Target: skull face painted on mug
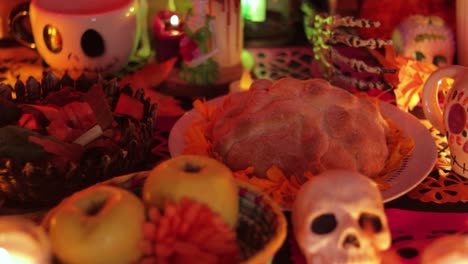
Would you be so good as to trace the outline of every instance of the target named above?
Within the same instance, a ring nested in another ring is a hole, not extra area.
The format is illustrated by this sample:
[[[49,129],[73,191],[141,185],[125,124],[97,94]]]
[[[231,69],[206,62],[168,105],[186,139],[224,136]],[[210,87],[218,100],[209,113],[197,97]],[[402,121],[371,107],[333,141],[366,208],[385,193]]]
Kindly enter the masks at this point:
[[[89,0],[64,2],[56,0],[32,0],[29,13],[35,45],[40,55],[52,69],[73,72],[86,72],[109,73],[117,70],[126,64],[129,58],[135,51],[141,34],[139,18],[143,13],[140,0],[112,0],[94,1]]]
[[[293,206],[292,217],[293,230],[300,248],[306,259],[308,264],[326,264],[377,263],[381,262],[380,252],[389,248],[391,243],[391,237],[383,207],[382,197],[376,184],[370,179],[356,172],[339,170],[331,170],[320,174],[310,180],[302,186],[297,195]]]
[[[456,167],[461,169],[464,171],[468,169],[468,168],[465,168],[464,161],[459,159],[468,153],[468,142],[467,138],[468,130],[464,127],[467,123],[467,111],[464,106],[468,102],[468,98],[466,93],[462,90],[452,89],[448,95],[445,110],[445,118],[447,131],[448,141],[450,146],[452,163],[452,167]]]
[[[432,73],[426,81],[423,88],[422,101],[423,109],[426,117],[435,128],[439,130],[442,134],[446,134],[449,148],[449,152],[451,160],[452,170],[461,176],[468,178],[468,84],[468,68],[457,65],[450,65],[452,66],[442,67]],[[441,92],[440,83],[445,78],[451,79],[451,84],[448,92],[445,98],[445,102],[442,107],[439,103],[438,94]]]

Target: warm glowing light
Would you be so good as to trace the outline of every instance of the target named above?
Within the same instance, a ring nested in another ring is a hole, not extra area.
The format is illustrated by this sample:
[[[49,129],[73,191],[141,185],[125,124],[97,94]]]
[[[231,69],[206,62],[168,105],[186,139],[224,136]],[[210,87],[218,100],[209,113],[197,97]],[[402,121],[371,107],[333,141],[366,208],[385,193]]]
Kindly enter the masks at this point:
[[[32,264],[37,263],[32,257],[24,254],[16,253],[11,253],[11,254],[5,249],[0,247],[0,263],[5,264]]]
[[[241,92],[249,90],[251,85],[253,81],[250,71],[244,70],[243,72],[240,80],[237,80],[233,82],[229,85],[229,89],[231,93],[234,93]]]
[[[129,17],[133,12],[134,14],[135,8],[135,7],[130,7],[127,13],[126,12],[126,17]]]
[[[49,240],[43,229],[35,223],[28,219],[17,217],[0,217],[0,264],[49,264],[51,255]]]
[[[0,247],[0,263],[7,264],[14,264],[13,260],[8,251],[3,248]]]
[[[180,23],[179,17],[176,15],[172,15],[170,18],[170,23],[173,27],[177,27]]]
[[[57,33],[57,31],[55,27],[48,27],[47,30],[48,35],[53,36],[55,36]]]
[[[242,91],[247,90],[251,87],[250,86],[252,83],[253,82],[252,77],[249,71],[244,71],[242,74],[240,81],[239,87]]]

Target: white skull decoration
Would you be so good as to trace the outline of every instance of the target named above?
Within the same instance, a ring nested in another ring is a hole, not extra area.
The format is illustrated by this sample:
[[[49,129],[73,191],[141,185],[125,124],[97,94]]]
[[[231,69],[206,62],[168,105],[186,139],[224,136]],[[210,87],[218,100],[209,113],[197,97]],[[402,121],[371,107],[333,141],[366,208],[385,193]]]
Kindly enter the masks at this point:
[[[304,184],[299,190],[293,205],[292,216],[292,223],[295,236],[299,246],[306,259],[308,264],[319,264],[381,263],[380,252],[389,248],[391,244],[391,236],[383,206],[381,194],[376,184],[370,179],[356,172],[341,170],[328,170],[316,176]]]
[[[392,35],[392,38],[396,52],[410,58],[427,63],[431,63],[437,66],[451,65],[452,63],[455,51],[455,44],[452,31],[450,29],[442,18],[435,16],[412,15],[402,21],[394,31]]]

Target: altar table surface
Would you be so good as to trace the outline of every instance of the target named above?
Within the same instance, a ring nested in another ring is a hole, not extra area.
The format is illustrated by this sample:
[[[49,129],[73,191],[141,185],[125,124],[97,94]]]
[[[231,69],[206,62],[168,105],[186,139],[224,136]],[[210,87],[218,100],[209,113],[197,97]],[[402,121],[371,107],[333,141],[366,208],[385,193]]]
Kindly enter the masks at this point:
[[[451,171],[447,153],[447,143],[443,136],[422,117],[421,121],[428,129],[434,138],[438,151],[438,158],[435,166],[427,177],[413,189],[400,197],[385,204],[385,210],[392,234],[393,243],[389,252],[397,257],[401,263],[419,263],[420,254],[434,240],[445,235],[468,232],[468,180],[455,174]],[[310,47],[286,47],[282,48],[255,48],[249,50],[256,60],[256,66],[251,73],[257,78],[278,79],[282,77],[310,78],[315,77],[312,62],[312,55]],[[159,92],[157,87],[152,87],[147,92],[159,105],[154,137],[158,143],[152,153],[157,156],[159,162],[170,158],[168,147],[168,136],[173,125],[184,112],[190,110],[193,97],[174,97],[169,94],[163,94]],[[10,80],[17,77],[26,78],[23,73],[41,74],[42,61],[35,52],[21,47],[0,47],[0,81]],[[294,239],[289,225],[287,238],[273,260],[273,263],[305,263]],[[288,221],[290,217],[290,212],[284,211]],[[294,62],[294,67],[287,66]],[[414,114],[420,116],[420,112]]]

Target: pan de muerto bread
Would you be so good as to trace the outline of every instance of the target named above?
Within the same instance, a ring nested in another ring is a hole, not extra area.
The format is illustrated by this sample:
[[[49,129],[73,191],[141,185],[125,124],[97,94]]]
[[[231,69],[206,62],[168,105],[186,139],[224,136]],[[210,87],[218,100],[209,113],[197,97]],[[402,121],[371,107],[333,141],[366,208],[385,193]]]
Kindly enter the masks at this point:
[[[389,153],[386,142],[386,135],[389,129],[387,123],[382,117],[376,104],[364,96],[354,95],[343,89],[335,87],[325,80],[321,79],[300,80],[289,78],[285,78],[275,82],[260,80],[254,82],[248,92],[235,94],[214,120],[212,135],[214,154],[233,170],[240,170],[252,166],[257,176],[264,177],[267,170],[274,165],[288,175],[302,176],[306,170],[316,174],[328,169],[347,169],[356,170],[370,177],[375,176],[384,168]]]

